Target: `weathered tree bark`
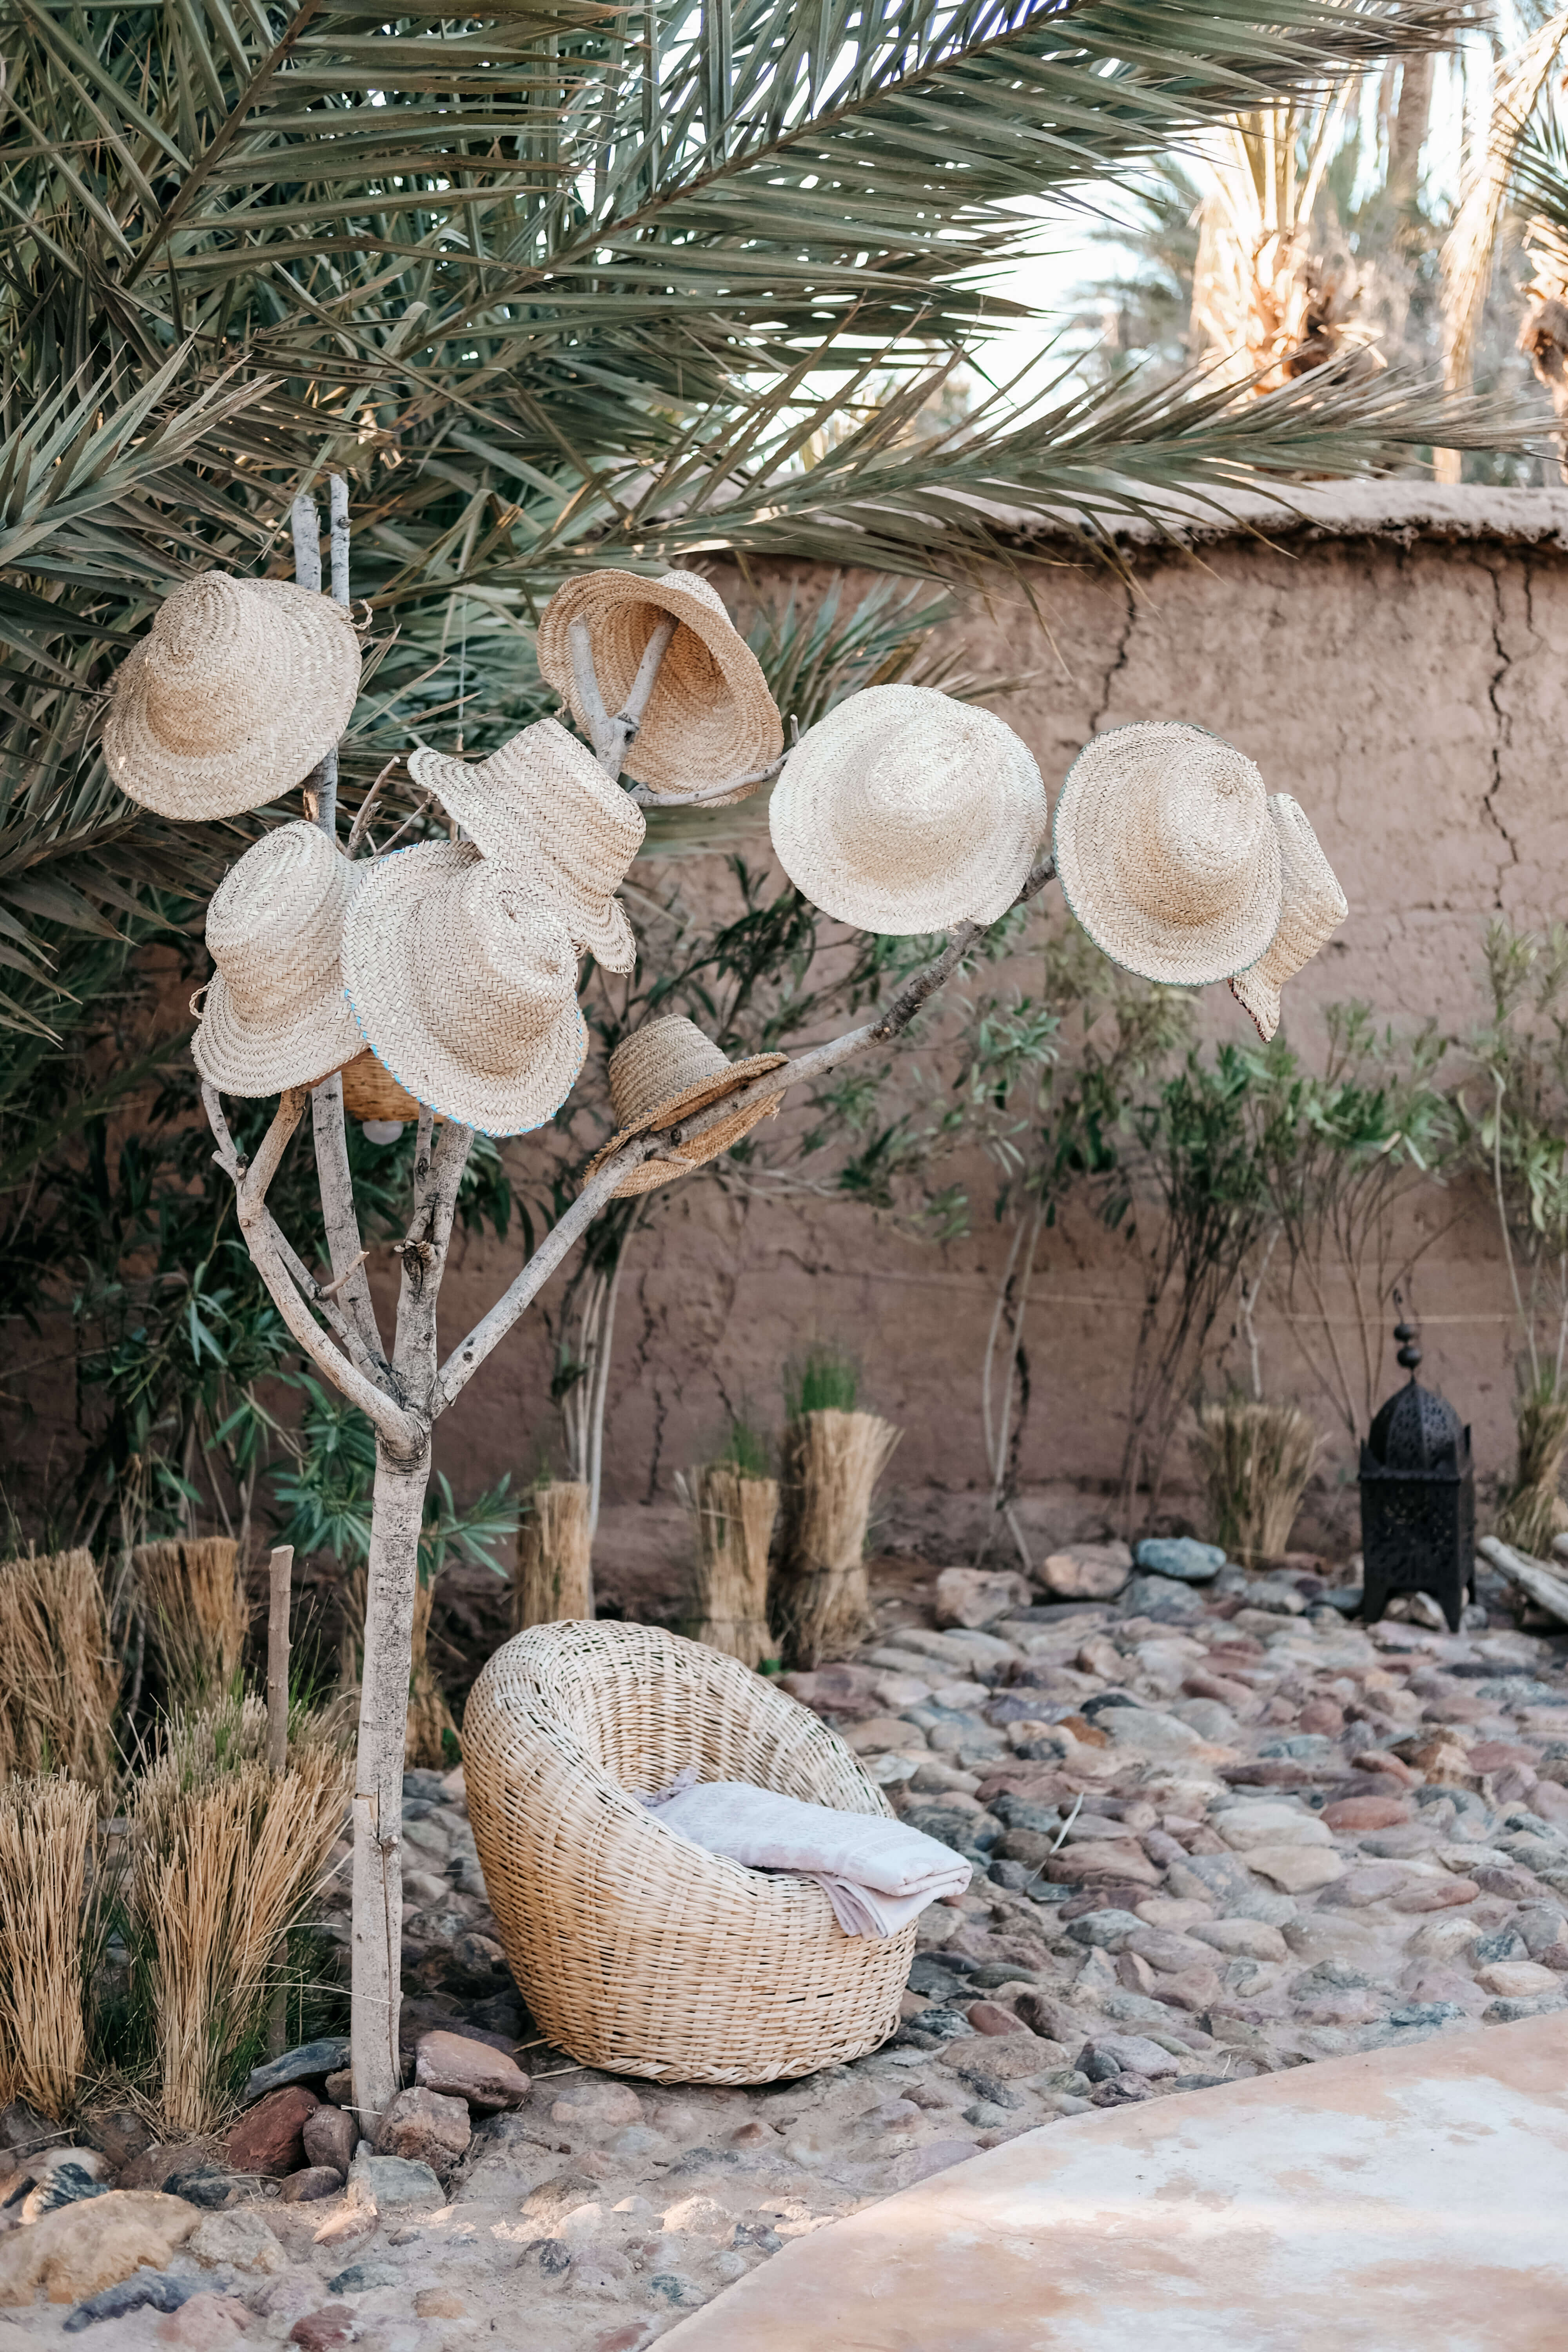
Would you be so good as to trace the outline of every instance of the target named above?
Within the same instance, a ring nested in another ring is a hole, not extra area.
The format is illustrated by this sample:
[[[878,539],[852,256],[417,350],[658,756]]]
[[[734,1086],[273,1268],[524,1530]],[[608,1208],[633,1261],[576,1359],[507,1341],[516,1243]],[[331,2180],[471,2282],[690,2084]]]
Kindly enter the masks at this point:
[[[419,1534],[431,1463],[428,1437],[412,1458],[398,1459],[384,1439],[378,1439],[369,1562],[356,1776],[353,1800],[351,2058],[354,2105],[367,2135],[401,2087],[399,2056],[402,1902],[401,1850],[402,1790]]]

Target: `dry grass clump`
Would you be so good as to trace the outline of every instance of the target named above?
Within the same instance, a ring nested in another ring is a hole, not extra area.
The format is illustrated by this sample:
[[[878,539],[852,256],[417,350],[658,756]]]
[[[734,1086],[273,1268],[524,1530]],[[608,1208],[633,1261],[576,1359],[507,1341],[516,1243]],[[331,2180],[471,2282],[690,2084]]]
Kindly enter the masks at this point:
[[[575,1481],[553,1481],[534,1486],[519,1528],[512,1599],[512,1632],[537,1624],[594,1618],[589,1488]]]
[[[1208,1531],[1213,1541],[1243,1562],[1271,1558],[1285,1552],[1319,1446],[1319,1435],[1309,1418],[1293,1406],[1274,1405],[1235,1395],[1198,1406],[1192,1452],[1208,1499]]]
[[[15,1558],[0,1563],[0,1775],[63,1773],[101,1787],[115,1770],[113,1720],[120,1696],[121,1666],[111,1646],[109,1613],[101,1576],[89,1550],[79,1549],[59,1553]]]
[[[1550,1559],[1553,1537],[1568,1527],[1568,1511],[1561,1493],[1565,1454],[1568,1450],[1568,1393],[1551,1376],[1521,1392],[1516,1406],[1517,1458],[1514,1476],[1500,1499],[1495,1531],[1501,1540],[1533,1557]]]
[[[690,1614],[679,1629],[690,1638],[756,1666],[773,1650],[767,1618],[769,1554],[778,1510],[779,1486],[773,1479],[745,1476],[733,1462],[720,1461],[692,1472],[689,1480],[677,1473],[676,1486],[691,1520],[696,1549]]]
[[[170,1706],[201,1706],[237,1686],[250,1616],[237,1541],[223,1537],[186,1541],[163,1541],[138,1547],[132,1555],[133,1570],[148,1612],[150,1629],[163,1668]]]
[[[174,1723],[159,1759],[132,1795],[132,1895],[146,2013],[153,2022],[159,2114],[170,2136],[193,2137],[216,2129],[229,2105],[233,2074],[258,2042],[279,1950],[320,1883],[329,1852],[342,1827],[352,1780],[352,1761],[326,1738],[306,1738],[280,1775],[265,1765],[266,1715],[258,1701],[249,1700]]]
[[[0,1786],[0,2104],[19,2098],[51,2119],[63,2116],[75,2099],[87,2057],[83,1936],[88,1853],[98,1811],[92,1789],[61,1776],[47,1779],[15,1778]]]
[[[773,1592],[773,1617],[784,1653],[795,1664],[813,1666],[825,1653],[851,1646],[862,1638],[869,1623],[869,1596],[863,1553],[873,1492],[902,1433],[874,1414],[826,1408],[805,1412],[787,1424],[784,1448],[784,1529],[780,1564]]]

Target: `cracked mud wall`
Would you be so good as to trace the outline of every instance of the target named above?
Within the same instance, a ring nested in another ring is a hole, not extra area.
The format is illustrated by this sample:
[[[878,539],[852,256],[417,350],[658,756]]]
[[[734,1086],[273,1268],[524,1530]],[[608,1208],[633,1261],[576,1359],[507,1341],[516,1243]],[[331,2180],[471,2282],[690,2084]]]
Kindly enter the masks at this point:
[[[1540,920],[1561,909],[1568,845],[1562,747],[1568,675],[1568,493],[1492,494],[1508,527],[1438,536],[1421,520],[1393,531],[1300,533],[1274,546],[1243,537],[1129,551],[1126,579],[1061,547],[973,597],[943,634],[973,670],[1027,682],[995,704],[1035,751],[1052,795],[1089,735],[1135,719],[1184,716],[1231,738],[1308,809],[1352,900],[1348,925],[1287,998],[1291,1035],[1315,1052],[1325,1003],[1362,996],[1389,1020],[1462,1027],[1475,1015],[1478,943],[1489,914]],[[605,1505],[647,1541],[683,1545],[671,1473],[704,1457],[732,1406],[776,1424],[783,1360],[815,1336],[847,1343],[863,1360],[865,1398],[907,1431],[889,1478],[898,1525],[939,1524],[962,1543],[984,1486],[979,1371],[1005,1238],[981,1209],[972,1236],[943,1249],[904,1238],[852,1204],[754,1202],[704,1177],[659,1194],[635,1241],[621,1299],[606,1444]],[[1032,1401],[1020,1458],[1026,1486],[1064,1497],[1052,1531],[1092,1525],[1119,1465],[1137,1290],[1117,1245],[1085,1217],[1072,1217],[1047,1240],[1029,1346]],[[1424,1193],[1408,1240],[1421,1253],[1410,1290],[1424,1320],[1426,1370],[1473,1422],[1482,1477],[1507,1466],[1510,1399],[1506,1281],[1485,1205],[1468,1195]],[[437,1431],[437,1461],[464,1495],[508,1472],[526,1480],[555,1431],[549,1337],[534,1319],[511,1333]],[[519,1262],[517,1231],[505,1246],[459,1238],[443,1303],[443,1330],[454,1338],[489,1304]],[[44,1372],[5,1486],[19,1502],[75,1441],[68,1387],[55,1397]],[[1278,1318],[1259,1318],[1268,1391],[1300,1397],[1330,1437],[1325,1502],[1352,1465]],[[747,583],[719,575],[730,598],[821,595],[830,572],[781,566]],[[767,856],[766,818],[760,799],[734,813],[740,847]],[[1224,990],[1203,1000],[1211,1034],[1252,1034]],[[1215,1386],[1239,1363],[1216,1351],[1208,1371]],[[704,871],[684,866],[682,887],[700,894]],[[527,1139],[508,1149],[526,1171]]]
[[[1335,536],[1271,546],[1249,539],[1130,553],[1130,577],[1066,560],[1031,565],[1025,583],[1003,578],[942,633],[975,671],[1028,681],[994,705],[1031,744],[1052,794],[1089,735],[1131,720],[1183,716],[1230,738],[1306,807],[1345,886],[1352,914],[1330,950],[1287,998],[1292,1034],[1314,1051],[1325,1003],[1360,996],[1392,1021],[1463,1025],[1475,1014],[1478,943],[1489,915],[1539,920],[1557,912],[1568,861],[1568,803],[1560,753],[1568,676],[1568,551],[1482,538],[1453,542],[1409,531],[1402,538]],[[749,1202],[706,1181],[671,1189],[636,1242],[624,1297],[606,1444],[606,1503],[668,1502],[671,1471],[702,1456],[732,1404],[777,1419],[781,1361],[807,1337],[840,1339],[862,1357],[867,1399],[907,1429],[889,1484],[953,1496],[944,1522],[963,1525],[959,1495],[983,1483],[978,1374],[1005,1237],[982,1217],[972,1238],[942,1250],[900,1237],[852,1205]],[[1031,1349],[1032,1405],[1022,1456],[1027,1484],[1079,1488],[1087,1517],[1118,1466],[1136,1291],[1116,1245],[1081,1217],[1050,1238]],[[1422,1252],[1411,1287],[1426,1322],[1426,1371],[1473,1420],[1482,1474],[1506,1465],[1510,1398],[1504,1275],[1483,1203],[1435,1192],[1419,1201],[1409,1242]],[[548,1429],[545,1351],[537,1334],[517,1333],[497,1355],[440,1450],[451,1474],[466,1481],[524,1460],[524,1433]],[[1300,1395],[1330,1436],[1329,1486],[1352,1466],[1279,1319],[1263,1318],[1264,1372],[1271,1392]],[[454,1307],[479,1306],[501,1268],[488,1246],[449,1277]],[[784,566],[755,585],[765,597],[813,599],[832,575]],[[1204,1011],[1211,1034],[1252,1034],[1226,993],[1209,991]],[[757,814],[747,853],[766,855],[765,818]]]

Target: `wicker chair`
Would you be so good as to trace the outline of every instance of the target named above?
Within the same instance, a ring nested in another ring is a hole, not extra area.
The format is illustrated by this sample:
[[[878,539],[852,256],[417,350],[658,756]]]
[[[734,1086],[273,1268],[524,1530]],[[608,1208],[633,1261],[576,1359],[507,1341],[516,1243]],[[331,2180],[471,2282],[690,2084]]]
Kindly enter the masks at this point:
[[[668,2082],[746,2084],[799,2076],[865,2054],[894,2032],[916,1938],[913,1926],[887,1939],[850,1938],[839,1929],[823,1889],[809,1877],[755,1873],[679,1838],[626,1791],[654,1791],[691,1764],[703,1779],[737,1779],[851,1812],[887,1813],[887,1803],[839,1738],[808,1710],[730,1657],[651,1627],[558,1622],[517,1635],[489,1660],[468,1699],[462,1739],[469,1810],[488,1889],[510,1966],[543,2034],[584,2064]]]

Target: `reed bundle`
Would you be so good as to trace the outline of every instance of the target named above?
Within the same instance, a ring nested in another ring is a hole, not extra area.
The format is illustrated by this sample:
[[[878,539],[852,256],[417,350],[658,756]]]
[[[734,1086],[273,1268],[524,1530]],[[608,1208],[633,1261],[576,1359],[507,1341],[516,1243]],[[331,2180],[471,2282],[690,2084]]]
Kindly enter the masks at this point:
[[[1235,1396],[1198,1406],[1191,1447],[1207,1498],[1209,1536],[1235,1559],[1247,1563],[1285,1553],[1321,1440],[1310,1420],[1297,1409]]]
[[[74,2103],[87,2056],[83,1924],[88,1855],[98,1813],[94,1792],[80,1783],[58,1775],[49,1779],[15,1778],[0,1785],[0,2105],[18,2098],[51,2119],[62,2117]]]
[[[149,1628],[163,1669],[169,1706],[186,1707],[206,1706],[237,1685],[250,1617],[237,1542],[225,1537],[183,1541],[162,1541],[136,1548],[132,1565],[148,1613]]]
[[[680,1628],[687,1636],[754,1667],[773,1651],[767,1618],[769,1556],[778,1511],[779,1489],[775,1480],[745,1476],[733,1462],[720,1461],[693,1471],[689,1479],[677,1473],[676,1486],[692,1523],[695,1554],[690,1614]]]
[[[784,1529],[780,1564],[773,1592],[773,1621],[784,1653],[795,1664],[812,1666],[826,1653],[849,1647],[863,1637],[869,1624],[869,1593],[864,1555],[873,1491],[902,1433],[875,1414],[827,1408],[803,1413],[786,1425],[784,1448]]]
[[[353,1776],[352,1761],[324,1739],[301,1745],[285,1772],[274,1773],[251,1749],[266,1738],[265,1708],[250,1701],[217,1721],[177,1723],[158,1762],[140,1782],[132,1802],[132,1905],[154,2042],[160,2116],[170,2137],[192,2137],[217,2128],[231,2104],[233,2077],[259,2044],[280,1948],[316,1890],[330,1850],[342,1829]]]
[[[1515,1406],[1517,1450],[1515,1475],[1500,1498],[1496,1531],[1500,1540],[1535,1558],[1551,1558],[1553,1537],[1568,1528],[1568,1514],[1561,1492],[1565,1454],[1568,1451],[1568,1393],[1550,1376],[1519,1394]]]
[[[78,1549],[58,1553],[16,1558],[0,1563],[0,1775],[63,1773],[101,1787],[115,1770],[113,1720],[120,1696],[121,1667],[111,1647],[109,1612],[101,1576],[89,1550]]]
[[[595,1614],[588,1485],[574,1481],[553,1481],[534,1486],[518,1531],[512,1605],[512,1631],[516,1633],[532,1625],[571,1620],[593,1621]]]

